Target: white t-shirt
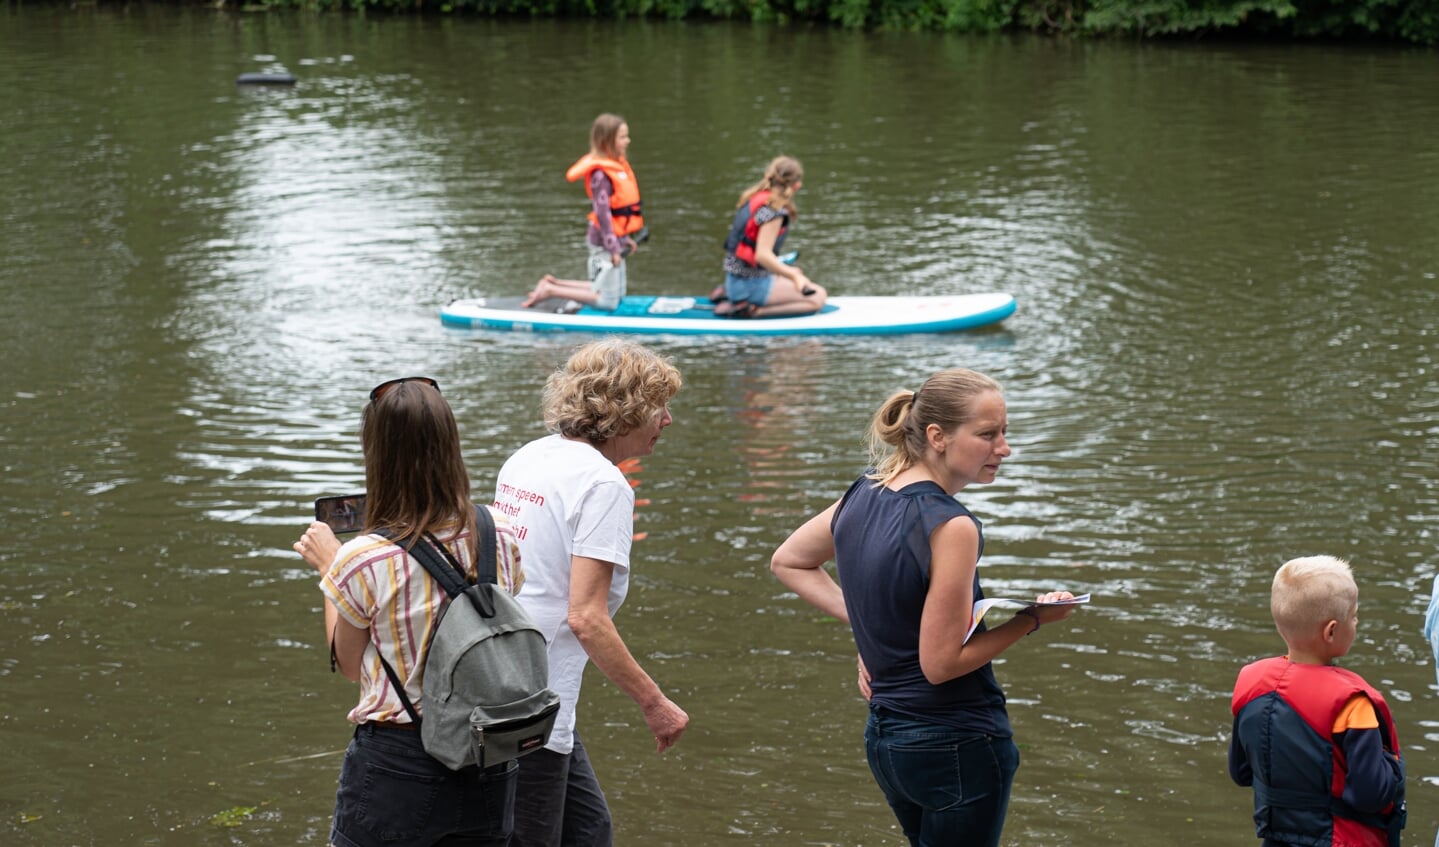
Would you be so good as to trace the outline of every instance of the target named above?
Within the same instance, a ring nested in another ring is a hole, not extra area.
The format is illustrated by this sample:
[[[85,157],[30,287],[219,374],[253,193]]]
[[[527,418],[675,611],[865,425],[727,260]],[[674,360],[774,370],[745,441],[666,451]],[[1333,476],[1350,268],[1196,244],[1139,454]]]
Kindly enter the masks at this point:
[[[607,605],[612,618],[626,597],[629,583],[630,550],[633,536],[634,492],[621,471],[589,443],[551,435],[525,444],[506,461],[497,476],[495,509],[508,517],[519,545],[526,579],[518,598],[548,641],[549,685],[560,697],[562,705],[546,748],[566,754],[572,750],[576,706],[588,655],[567,624],[572,555],[586,557],[615,564]]]

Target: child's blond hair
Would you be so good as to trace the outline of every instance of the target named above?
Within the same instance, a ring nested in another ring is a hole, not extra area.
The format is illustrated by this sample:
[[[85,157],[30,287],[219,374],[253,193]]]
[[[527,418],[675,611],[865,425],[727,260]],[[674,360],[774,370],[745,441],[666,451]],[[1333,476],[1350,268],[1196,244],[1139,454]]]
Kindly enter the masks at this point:
[[[1280,566],[1274,577],[1271,590],[1271,613],[1281,637],[1291,643],[1310,637],[1330,620],[1343,621],[1353,616],[1357,608],[1358,589],[1348,561],[1332,556],[1312,556],[1293,559]]]
[[[775,158],[768,164],[760,181],[743,191],[736,205],[737,209],[743,206],[757,193],[764,190],[772,191],[767,205],[776,210],[784,210],[792,221],[798,218],[798,211],[794,201],[797,185],[803,178],[803,168],[800,162],[792,157],[783,155]]]
[[[624,118],[618,115],[610,113],[602,113],[593,121],[590,136],[591,152],[608,158],[617,160],[621,158],[617,145],[617,139],[620,129],[626,122]]]

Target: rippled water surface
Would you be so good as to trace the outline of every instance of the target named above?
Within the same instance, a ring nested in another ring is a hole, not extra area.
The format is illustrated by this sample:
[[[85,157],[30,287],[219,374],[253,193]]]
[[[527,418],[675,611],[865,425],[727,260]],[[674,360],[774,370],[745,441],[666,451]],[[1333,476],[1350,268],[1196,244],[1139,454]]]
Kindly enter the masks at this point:
[[[327,672],[314,577],[289,550],[315,497],[363,485],[356,430],[366,389],[396,374],[434,374],[460,416],[476,489],[486,493],[504,456],[538,433],[539,384],[579,338],[447,331],[436,309],[458,294],[521,294],[541,273],[579,274],[582,194],[562,178],[599,110],[624,113],[655,239],[630,264],[631,291],[703,294],[718,279],[719,247],[735,196],[780,151],[803,159],[807,176],[794,238],[808,273],[838,294],[1013,292],[1020,309],[998,329],[940,337],[652,341],[685,373],[672,427],[640,471],[635,581],[620,627],[642,662],[695,720],[677,749],[656,757],[636,708],[595,673],[579,718],[626,844],[898,845],[902,841],[863,761],[850,636],[785,593],[766,569],[772,548],[863,468],[862,428],[884,396],[948,365],[979,368],[1005,383],[1015,453],[995,484],[962,495],[987,524],[984,578],[991,595],[1015,596],[1059,585],[1094,594],[1093,605],[1008,652],[999,667],[1024,757],[1005,843],[1055,845],[1252,844],[1248,795],[1225,777],[1229,686],[1242,663],[1282,649],[1267,616],[1272,569],[1292,555],[1328,551],[1353,558],[1362,588],[1360,640],[1346,662],[1390,696],[1410,761],[1410,838],[1426,844],[1439,824],[1435,670],[1419,626],[1439,557],[1438,227],[1439,56],[1407,50],[986,40],[719,25],[609,24],[247,15],[148,7],[0,8],[0,468],[7,543],[0,555],[0,841],[21,844],[324,844],[353,687]],[[284,68],[300,78],[292,89],[237,88],[237,73]]]

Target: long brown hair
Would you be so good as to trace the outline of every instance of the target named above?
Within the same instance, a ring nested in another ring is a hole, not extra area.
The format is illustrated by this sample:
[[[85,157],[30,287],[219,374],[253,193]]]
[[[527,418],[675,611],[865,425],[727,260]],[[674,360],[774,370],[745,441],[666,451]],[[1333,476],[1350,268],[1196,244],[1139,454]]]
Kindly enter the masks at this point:
[[[365,513],[366,531],[389,530],[393,541],[408,549],[425,533],[458,524],[468,534],[472,554],[478,553],[474,512],[470,500],[470,482],[462,457],[458,428],[451,407],[436,388],[422,381],[407,381],[394,386],[366,406],[362,415],[360,433],[365,465],[367,495]]]
[[[772,160],[766,168],[762,179],[742,192],[736,206],[738,208],[745,205],[755,193],[768,189],[771,193],[767,205],[777,210],[784,210],[792,221],[797,218],[798,212],[794,199],[797,184],[803,179],[803,167],[797,159],[781,155]]]
[[[621,157],[616,146],[616,140],[620,129],[626,122],[621,116],[610,113],[601,113],[594,121],[591,128],[590,139],[591,152],[618,161]]]
[[[870,456],[873,470],[868,476],[880,486],[924,459],[928,445],[926,430],[930,424],[936,424],[947,434],[973,418],[976,398],[988,393],[1002,393],[1000,385],[990,377],[968,369],[954,368],[934,374],[922,384],[919,391],[902,390],[891,395],[874,416],[869,431]]]

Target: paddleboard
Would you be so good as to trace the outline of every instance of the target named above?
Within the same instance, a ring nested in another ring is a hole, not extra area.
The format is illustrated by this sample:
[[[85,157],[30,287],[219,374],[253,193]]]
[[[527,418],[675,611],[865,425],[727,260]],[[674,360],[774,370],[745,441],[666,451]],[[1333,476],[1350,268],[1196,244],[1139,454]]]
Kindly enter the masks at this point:
[[[573,301],[546,300],[531,308],[520,308],[521,297],[482,297],[455,300],[441,309],[442,322],[451,327],[538,332],[578,331],[582,332],[696,335],[844,335],[952,332],[986,326],[1003,320],[1016,310],[1015,299],[1006,293],[982,293],[946,296],[832,296],[819,313],[801,316],[748,319],[715,316],[713,303],[704,297],[672,296],[626,296],[614,312],[585,307],[575,310]]]

